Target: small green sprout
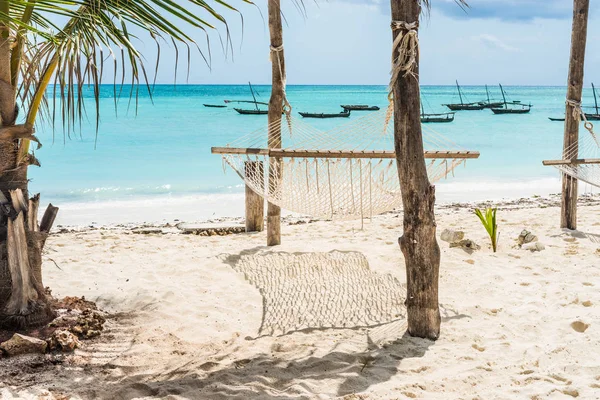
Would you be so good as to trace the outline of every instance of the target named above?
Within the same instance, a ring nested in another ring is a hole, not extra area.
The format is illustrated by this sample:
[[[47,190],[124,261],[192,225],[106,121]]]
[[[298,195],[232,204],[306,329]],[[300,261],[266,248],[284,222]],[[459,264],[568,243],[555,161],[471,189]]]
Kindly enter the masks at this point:
[[[479,218],[490,237],[492,245],[493,252],[496,252],[497,248],[497,243],[498,233],[496,221],[496,208],[485,208],[485,214],[479,209],[475,209],[475,213]]]

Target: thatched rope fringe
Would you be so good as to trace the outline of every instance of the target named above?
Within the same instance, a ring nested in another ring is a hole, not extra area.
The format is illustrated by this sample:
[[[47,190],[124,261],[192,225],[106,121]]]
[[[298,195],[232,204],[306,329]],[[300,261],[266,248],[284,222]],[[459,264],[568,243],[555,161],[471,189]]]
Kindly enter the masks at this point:
[[[586,116],[581,107],[581,102],[576,101],[568,99],[566,101],[566,105],[573,107],[572,114],[576,121],[581,117],[584,121],[584,127],[588,130],[595,142],[598,147],[600,147],[600,143],[593,130],[593,124],[587,120]]]
[[[404,21],[391,21],[391,27],[392,31],[399,31],[393,43],[392,50],[392,64],[391,77],[388,89],[388,96],[389,104],[386,117],[385,128],[388,124],[393,114],[393,88],[401,73],[405,76],[413,73],[416,63],[419,51],[418,34],[417,30],[419,25],[417,20],[417,22],[408,23]]]
[[[273,62],[273,53],[277,54],[277,59],[280,75],[282,79],[283,93],[283,112],[285,113],[290,132],[291,134],[291,117],[292,107],[287,98],[286,89],[286,76],[283,72],[281,63],[280,54],[283,50],[283,45],[276,47],[270,45],[270,61]]]

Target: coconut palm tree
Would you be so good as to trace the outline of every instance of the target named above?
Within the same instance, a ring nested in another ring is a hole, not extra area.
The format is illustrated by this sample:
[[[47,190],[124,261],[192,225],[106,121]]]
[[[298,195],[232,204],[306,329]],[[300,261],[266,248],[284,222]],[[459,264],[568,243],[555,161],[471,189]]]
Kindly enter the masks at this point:
[[[39,141],[34,135],[34,126],[39,115],[58,122],[69,132],[86,114],[85,85],[91,86],[97,127],[99,108],[99,92],[106,62],[111,63],[111,78],[120,83],[115,83],[115,95],[123,87],[125,75],[132,86],[125,91],[128,96],[136,96],[138,88],[151,89],[144,58],[134,44],[142,34],[159,46],[164,43],[187,46],[188,52],[194,47],[199,48],[184,27],[201,29],[206,32],[219,24],[226,26],[222,12],[236,9],[224,1],[181,0],[60,0],[50,1],[28,0],[0,0],[0,328],[24,329],[47,323],[54,315],[42,283],[41,256],[45,241],[58,209],[50,205],[39,225],[37,219],[39,194],[28,200],[27,170],[29,165],[40,165],[30,148],[33,141],[39,148]],[[17,124],[19,113],[25,117],[23,123]],[[251,4],[251,0],[239,0]]]

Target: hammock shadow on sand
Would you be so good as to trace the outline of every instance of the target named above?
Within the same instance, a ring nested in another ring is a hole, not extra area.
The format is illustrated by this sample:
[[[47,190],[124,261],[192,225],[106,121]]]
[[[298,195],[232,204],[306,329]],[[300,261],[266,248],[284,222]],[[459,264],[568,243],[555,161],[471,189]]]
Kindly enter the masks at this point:
[[[236,271],[243,274],[246,280],[260,291],[263,302],[262,318],[258,336],[273,335],[283,335],[295,332],[336,328],[341,329],[361,328],[378,326],[406,318],[406,310],[404,305],[406,290],[395,277],[389,274],[379,274],[372,271],[363,253],[334,251],[326,253],[298,253],[272,252],[258,253],[251,251],[236,255],[225,256],[224,261]]]

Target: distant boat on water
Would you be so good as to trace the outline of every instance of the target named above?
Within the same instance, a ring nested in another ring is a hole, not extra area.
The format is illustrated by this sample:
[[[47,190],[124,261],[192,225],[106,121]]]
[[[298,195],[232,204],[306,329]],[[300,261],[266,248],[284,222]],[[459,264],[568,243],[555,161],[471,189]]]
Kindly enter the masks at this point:
[[[344,110],[357,111],[376,111],[381,109],[377,106],[359,105],[341,105],[341,106]]]
[[[204,104],[203,103],[204,107],[215,108],[225,108],[228,106],[226,105],[220,105],[208,104]]]
[[[423,104],[421,102],[421,123],[448,123],[453,121],[455,113],[454,112],[444,113],[430,113],[426,114],[424,110]]]
[[[481,110],[486,107],[480,102],[468,103],[464,103],[463,96],[460,86],[456,80],[456,84],[460,101],[460,103],[442,104],[444,106],[448,107],[450,110],[455,111],[477,110]]]
[[[305,118],[332,118],[349,117],[350,115],[350,110],[345,109],[343,112],[337,113],[315,113],[299,112],[300,115]]]
[[[489,92],[488,87],[489,86],[485,85],[487,100],[479,103],[485,107],[483,108],[489,108],[500,107],[505,103],[501,102],[495,102],[490,100]]]
[[[245,115],[261,115],[268,114],[268,110],[261,110],[258,106],[258,104],[268,105],[268,103],[260,102],[257,101],[255,96],[254,91],[250,82],[248,82],[249,87],[251,93],[253,97],[253,101],[243,100],[225,100],[225,103],[235,102],[242,103],[251,103],[255,105],[255,109],[246,109],[234,108],[234,110],[240,114]]]
[[[264,110],[256,109],[257,110],[249,109],[244,109],[234,108],[234,110],[240,114],[245,115],[263,115],[268,114],[268,110]]]
[[[585,113],[585,116],[587,120],[600,120],[600,115],[597,97],[594,84],[592,83],[593,94],[594,98],[595,106],[595,113]]]
[[[503,97],[503,101],[502,106],[490,108],[494,114],[522,114],[529,113],[531,109],[532,105],[530,103],[529,105],[521,104],[521,101],[517,101],[507,102],[505,93],[503,88],[500,83],[500,89]]]
[[[597,97],[596,95],[595,88],[594,84],[592,82],[592,87],[593,91],[595,106],[590,108],[595,108],[595,113],[584,113],[587,120],[591,120],[595,121],[600,120],[600,115]],[[565,121],[565,117],[560,118],[552,117],[548,117],[550,121]],[[583,116],[581,116],[581,120],[584,121]]]

